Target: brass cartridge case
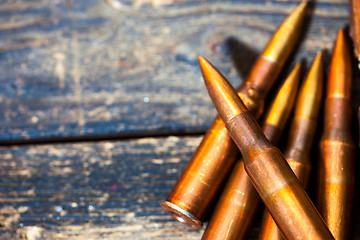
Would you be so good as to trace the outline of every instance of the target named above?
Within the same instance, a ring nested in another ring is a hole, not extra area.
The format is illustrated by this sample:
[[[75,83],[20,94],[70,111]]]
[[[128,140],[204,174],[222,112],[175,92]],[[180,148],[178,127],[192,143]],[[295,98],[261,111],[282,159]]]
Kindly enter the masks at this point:
[[[316,130],[318,115],[321,106],[323,83],[323,74],[322,53],[318,53],[306,78],[303,83],[296,103],[296,107],[289,134],[286,149],[285,147],[284,156],[293,171],[306,190],[306,188],[309,180],[311,167],[310,153]],[[268,240],[283,239],[281,232],[276,225],[268,211],[265,210],[260,230],[259,239]]]
[[[235,239],[245,239],[257,210],[260,199],[249,178],[245,170],[243,160],[239,159],[235,164],[225,188],[222,193],[210,220],[204,233],[201,239],[222,239],[226,240]],[[265,135],[272,143],[276,144],[279,138],[294,104],[300,77],[300,69],[301,65],[299,62],[294,68],[282,85],[270,107],[262,127]]]
[[[275,147],[267,140],[258,124],[227,80],[204,58],[200,57],[199,60],[206,86],[210,96],[214,104],[230,133],[232,138],[240,150],[244,160],[245,169],[254,186],[285,238],[290,239],[334,239],[319,213],[316,209],[307,195],[304,189],[286,161],[279,149]]]
[[[325,103],[325,110],[324,129],[320,144],[320,154],[318,167],[317,204],[319,210],[333,235],[337,239],[350,239],[351,233],[351,220],[354,192],[355,146],[352,139],[351,132],[351,123],[352,111],[350,102],[351,94],[351,84],[352,80],[351,61],[349,50],[343,31],[339,30],[333,53],[331,65],[329,73],[326,98]]]
[[[160,203],[164,210],[181,222],[196,228],[201,228],[209,208],[213,203],[214,198],[218,195],[220,188],[223,184],[235,162],[238,152],[237,148],[231,139],[221,118],[218,116],[216,118],[189,162],[165,201]],[[307,2],[303,2],[289,15],[278,29],[259,58],[256,61],[244,85],[238,90],[238,94],[241,98],[249,110],[258,118],[263,110],[264,100],[268,92],[279,74],[284,63],[294,46],[299,36],[301,27],[306,14]]]
[[[354,48],[354,54],[358,61],[360,62],[360,1],[358,0],[349,0],[350,8],[350,25],[351,35],[353,40]]]

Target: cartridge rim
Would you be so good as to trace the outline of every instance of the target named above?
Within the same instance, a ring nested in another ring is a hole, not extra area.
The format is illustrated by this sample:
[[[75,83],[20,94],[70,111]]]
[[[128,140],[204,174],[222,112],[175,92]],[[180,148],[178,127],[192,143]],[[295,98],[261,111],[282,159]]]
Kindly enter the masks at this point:
[[[199,229],[202,228],[203,223],[194,216],[184,209],[168,201],[161,201],[160,204],[163,209],[170,215],[180,222],[192,227],[195,228]]]

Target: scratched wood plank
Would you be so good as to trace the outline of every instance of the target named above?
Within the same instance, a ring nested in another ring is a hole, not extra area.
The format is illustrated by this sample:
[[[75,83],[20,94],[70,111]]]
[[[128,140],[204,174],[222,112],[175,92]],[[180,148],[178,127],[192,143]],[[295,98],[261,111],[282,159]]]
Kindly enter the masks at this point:
[[[42,237],[46,239],[157,239],[199,239],[202,231],[194,230],[179,223],[163,212],[158,202],[165,198],[172,187],[190,155],[201,139],[197,137],[181,138],[173,137],[156,139],[150,138],[128,141],[92,143],[30,146],[4,148],[0,148],[0,238],[11,239],[17,238],[38,239]]]
[[[0,4],[0,85],[0,142],[55,138],[90,137],[106,135],[120,136],[162,134],[188,132],[202,132],[211,124],[215,111],[205,90],[197,62],[197,56],[203,55],[210,59],[230,80],[235,85],[240,85],[257,54],[264,46],[275,29],[300,1],[229,1],[152,0],[118,1],[120,8],[116,10],[101,0],[75,1],[28,0],[2,0]],[[338,29],[348,22],[348,0],[316,0],[315,9],[307,21],[307,32],[295,58],[311,60],[319,49],[331,49]]]
[[[203,230],[194,230],[174,220],[161,209],[158,203],[167,196],[185,165],[200,141],[202,137],[160,137],[152,138],[135,139],[130,141],[113,141],[90,143],[1,147],[0,152],[0,239],[157,239],[200,239]],[[360,239],[360,208],[357,204],[360,200],[360,188],[356,187],[356,192],[354,218],[354,239]],[[261,218],[258,218],[250,239],[256,239]]]

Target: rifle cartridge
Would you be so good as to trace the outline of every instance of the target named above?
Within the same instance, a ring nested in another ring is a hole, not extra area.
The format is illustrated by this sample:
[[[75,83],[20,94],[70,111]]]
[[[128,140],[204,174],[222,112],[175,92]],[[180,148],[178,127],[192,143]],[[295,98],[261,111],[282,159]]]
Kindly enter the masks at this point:
[[[203,240],[208,239],[244,239],[249,231],[252,221],[255,217],[260,199],[249,178],[245,170],[243,159],[238,159],[235,165],[213,213],[205,231],[202,237]],[[292,108],[294,104],[299,82],[301,65],[299,62],[287,77],[277,94],[268,111],[262,126],[265,135],[273,144],[277,144]]]
[[[165,201],[160,203],[164,210],[179,221],[195,228],[201,228],[203,220],[207,217],[208,211],[225,180],[228,176],[234,164],[239,152],[236,146],[233,142],[221,118],[217,116],[204,137],[198,148],[183,171],[178,180]],[[268,92],[272,86],[280,72],[285,62],[299,37],[301,27],[304,21],[308,3],[304,1],[292,11],[292,12],[284,21],[272,37],[261,55],[255,63],[244,85],[238,89],[238,94],[241,98],[247,107],[256,117],[260,116],[263,110],[264,100]]]
[[[291,126],[286,148],[285,147],[284,156],[293,171],[305,189],[307,188],[310,175],[311,165],[310,153],[316,130],[318,115],[321,106],[323,82],[323,73],[322,54],[321,52],[316,55],[311,68],[303,83],[297,99],[295,111]],[[276,225],[268,211],[265,210],[260,229],[259,239],[267,240],[268,239],[283,239],[281,232]]]
[[[332,57],[328,80],[327,91],[325,102],[325,111],[324,128],[320,144],[320,154],[318,166],[317,191],[317,206],[330,230],[336,239],[350,239],[351,235],[351,221],[354,192],[355,147],[351,133],[351,120],[352,116],[351,101],[351,85],[352,79],[351,60],[349,50],[343,30],[339,30]]]
[[[242,154],[244,161],[245,169],[254,186],[285,238],[290,239],[334,239],[318,211],[312,203],[301,184],[286,161],[279,149],[275,147],[267,140],[252,114],[248,110],[228,81],[206,60],[199,56],[199,60],[206,86],[210,96],[232,137]]]

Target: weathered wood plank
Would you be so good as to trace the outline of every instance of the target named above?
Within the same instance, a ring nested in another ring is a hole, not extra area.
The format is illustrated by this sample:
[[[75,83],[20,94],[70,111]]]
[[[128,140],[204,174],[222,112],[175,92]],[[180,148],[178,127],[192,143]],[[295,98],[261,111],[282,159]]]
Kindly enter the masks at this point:
[[[24,233],[27,237],[37,231],[46,239],[69,239],[73,238],[82,239],[100,239],[104,237],[108,239],[161,239],[179,239],[185,236],[189,239],[199,239],[201,232],[193,230],[180,224],[163,212],[158,203],[161,199],[165,198],[195,147],[199,142],[200,138],[196,137],[182,139],[174,137],[169,138],[132,140],[132,141],[73,144],[69,145],[45,145],[4,148],[0,149],[0,219],[1,224],[0,237],[12,239]]]
[[[205,90],[197,64],[197,56],[203,55],[209,58],[236,86],[241,82],[257,52],[261,50],[274,30],[299,1],[218,1],[154,0],[120,1],[124,4],[120,10],[113,9],[103,1],[96,0],[82,1],[72,1],[71,10],[66,9],[68,1],[30,0],[12,1],[0,2],[0,85],[0,142],[15,140],[40,139],[82,136],[119,135],[204,131],[210,124],[215,112]],[[308,19],[308,31],[296,59],[305,58],[310,61],[317,51],[324,48],[331,49],[337,30],[348,22],[348,9],[347,0],[324,0],[316,2],[313,17]]]
[[[70,144],[24,146],[18,147],[0,148],[0,239],[18,239],[22,237],[29,239],[200,239],[203,230],[193,230],[174,220],[161,209],[158,202],[164,200],[201,139],[200,137],[168,137],[166,138],[148,138],[126,141]],[[360,189],[356,188],[356,193],[354,217],[354,235],[357,240],[360,236],[360,208],[358,204],[360,197]],[[253,230],[251,239],[256,239],[260,217]]]

